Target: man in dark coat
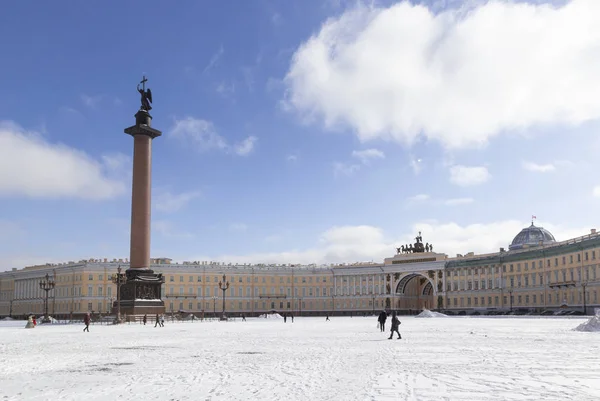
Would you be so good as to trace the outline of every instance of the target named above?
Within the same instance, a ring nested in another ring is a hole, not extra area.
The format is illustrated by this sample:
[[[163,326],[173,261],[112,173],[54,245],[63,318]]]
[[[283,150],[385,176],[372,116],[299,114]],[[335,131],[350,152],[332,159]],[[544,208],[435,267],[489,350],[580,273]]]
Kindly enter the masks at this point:
[[[392,339],[393,337],[394,332],[398,334],[398,339],[401,339],[401,336],[398,330],[399,330],[400,321],[399,320],[397,317],[395,312],[393,312],[391,322],[391,330],[390,337],[387,339]]]
[[[89,328],[90,320],[91,320],[89,312],[85,315],[84,320],[85,328],[83,329],[84,333],[85,331],[89,332]]]
[[[387,313],[384,311],[382,311],[379,315],[378,319],[379,325],[381,332],[384,332],[385,330],[385,323],[387,319]]]

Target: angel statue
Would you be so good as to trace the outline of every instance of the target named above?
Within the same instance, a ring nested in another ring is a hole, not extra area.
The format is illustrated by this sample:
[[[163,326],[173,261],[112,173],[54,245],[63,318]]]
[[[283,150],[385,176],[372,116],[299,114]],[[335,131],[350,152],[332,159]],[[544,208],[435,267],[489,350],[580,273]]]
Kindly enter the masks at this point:
[[[145,86],[146,81],[147,83],[147,78],[144,76],[142,81],[137,85],[137,89],[141,96],[141,109],[144,110],[149,111],[153,108],[150,104],[152,101],[152,93],[150,89],[146,89]],[[140,89],[140,84],[142,84],[142,89]]]

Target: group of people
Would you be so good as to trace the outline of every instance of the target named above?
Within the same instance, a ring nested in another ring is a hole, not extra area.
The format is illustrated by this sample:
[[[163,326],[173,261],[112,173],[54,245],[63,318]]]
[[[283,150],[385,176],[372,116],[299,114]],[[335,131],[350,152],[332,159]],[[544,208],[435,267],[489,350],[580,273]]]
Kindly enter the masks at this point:
[[[155,326],[153,327],[164,327],[164,315],[162,315],[156,314],[155,319]],[[145,313],[142,320],[144,325],[146,325],[147,321],[147,316]]]
[[[388,339],[392,339],[394,334],[397,333],[399,339],[401,339],[401,336],[399,332],[399,326],[401,323],[398,318],[394,310],[391,317],[391,330],[390,335]],[[382,311],[378,317],[378,326],[381,332],[385,332],[385,325],[388,315],[386,311]]]

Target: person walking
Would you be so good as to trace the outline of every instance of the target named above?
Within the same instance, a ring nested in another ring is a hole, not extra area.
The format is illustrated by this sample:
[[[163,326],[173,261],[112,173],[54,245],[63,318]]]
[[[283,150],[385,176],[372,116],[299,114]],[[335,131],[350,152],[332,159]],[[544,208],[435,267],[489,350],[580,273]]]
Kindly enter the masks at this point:
[[[392,339],[393,338],[393,334],[396,333],[398,334],[398,339],[401,339],[401,336],[399,332],[399,328],[400,322],[396,315],[396,311],[392,313],[391,325],[391,329],[390,336],[388,339]]]
[[[160,327],[164,327],[164,315],[161,315],[160,322]]]
[[[157,326],[161,326],[162,328],[159,316],[159,314],[156,314],[155,321],[155,327],[154,325],[155,329]]]
[[[378,320],[381,333],[385,331],[385,323],[387,319],[387,313],[384,311],[382,311],[379,315]]]
[[[326,321],[330,321],[329,316],[327,313],[326,317]]]
[[[143,325],[145,326],[147,322],[147,317],[146,313],[143,317]]]
[[[85,314],[84,320],[85,328],[83,329],[84,333],[85,331],[89,332],[89,326],[91,318],[90,319],[90,314],[89,312]]]

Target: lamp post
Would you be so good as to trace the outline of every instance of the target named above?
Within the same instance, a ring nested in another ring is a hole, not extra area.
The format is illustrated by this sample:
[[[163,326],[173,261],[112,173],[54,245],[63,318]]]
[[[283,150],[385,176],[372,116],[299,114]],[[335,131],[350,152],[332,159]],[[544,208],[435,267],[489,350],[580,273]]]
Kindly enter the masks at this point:
[[[216,317],[216,302],[218,298],[217,296],[214,296],[212,297],[213,301],[213,316]]]
[[[219,282],[219,287],[223,292],[222,311],[221,321],[226,319],[225,314],[225,303],[226,291],[229,287],[230,285],[228,281],[226,281],[226,275],[224,274],[222,278],[222,281]]]
[[[40,281],[39,284],[40,289],[44,290],[45,292],[44,307],[45,314],[43,320],[42,318],[42,323],[50,323],[50,321],[48,313],[48,303],[49,291],[55,288],[55,284],[54,280],[50,280],[50,278],[48,272],[45,276],[45,280]]]
[[[586,282],[582,282],[581,287],[582,285],[583,295],[583,304],[584,312],[583,310],[584,315],[587,315],[587,311],[586,294],[586,288],[587,284]]]
[[[374,316],[375,313],[375,297],[373,294],[372,299],[372,312]]]
[[[512,287],[509,291],[510,300],[509,298],[510,304],[510,310],[512,313],[513,307],[513,296],[513,292]]]
[[[122,271],[120,264],[117,269],[117,274],[113,274],[111,277],[111,281],[115,284],[117,285],[117,319],[116,324],[121,323],[121,319],[120,296],[120,290],[121,286],[125,280],[126,279],[125,275]]]

